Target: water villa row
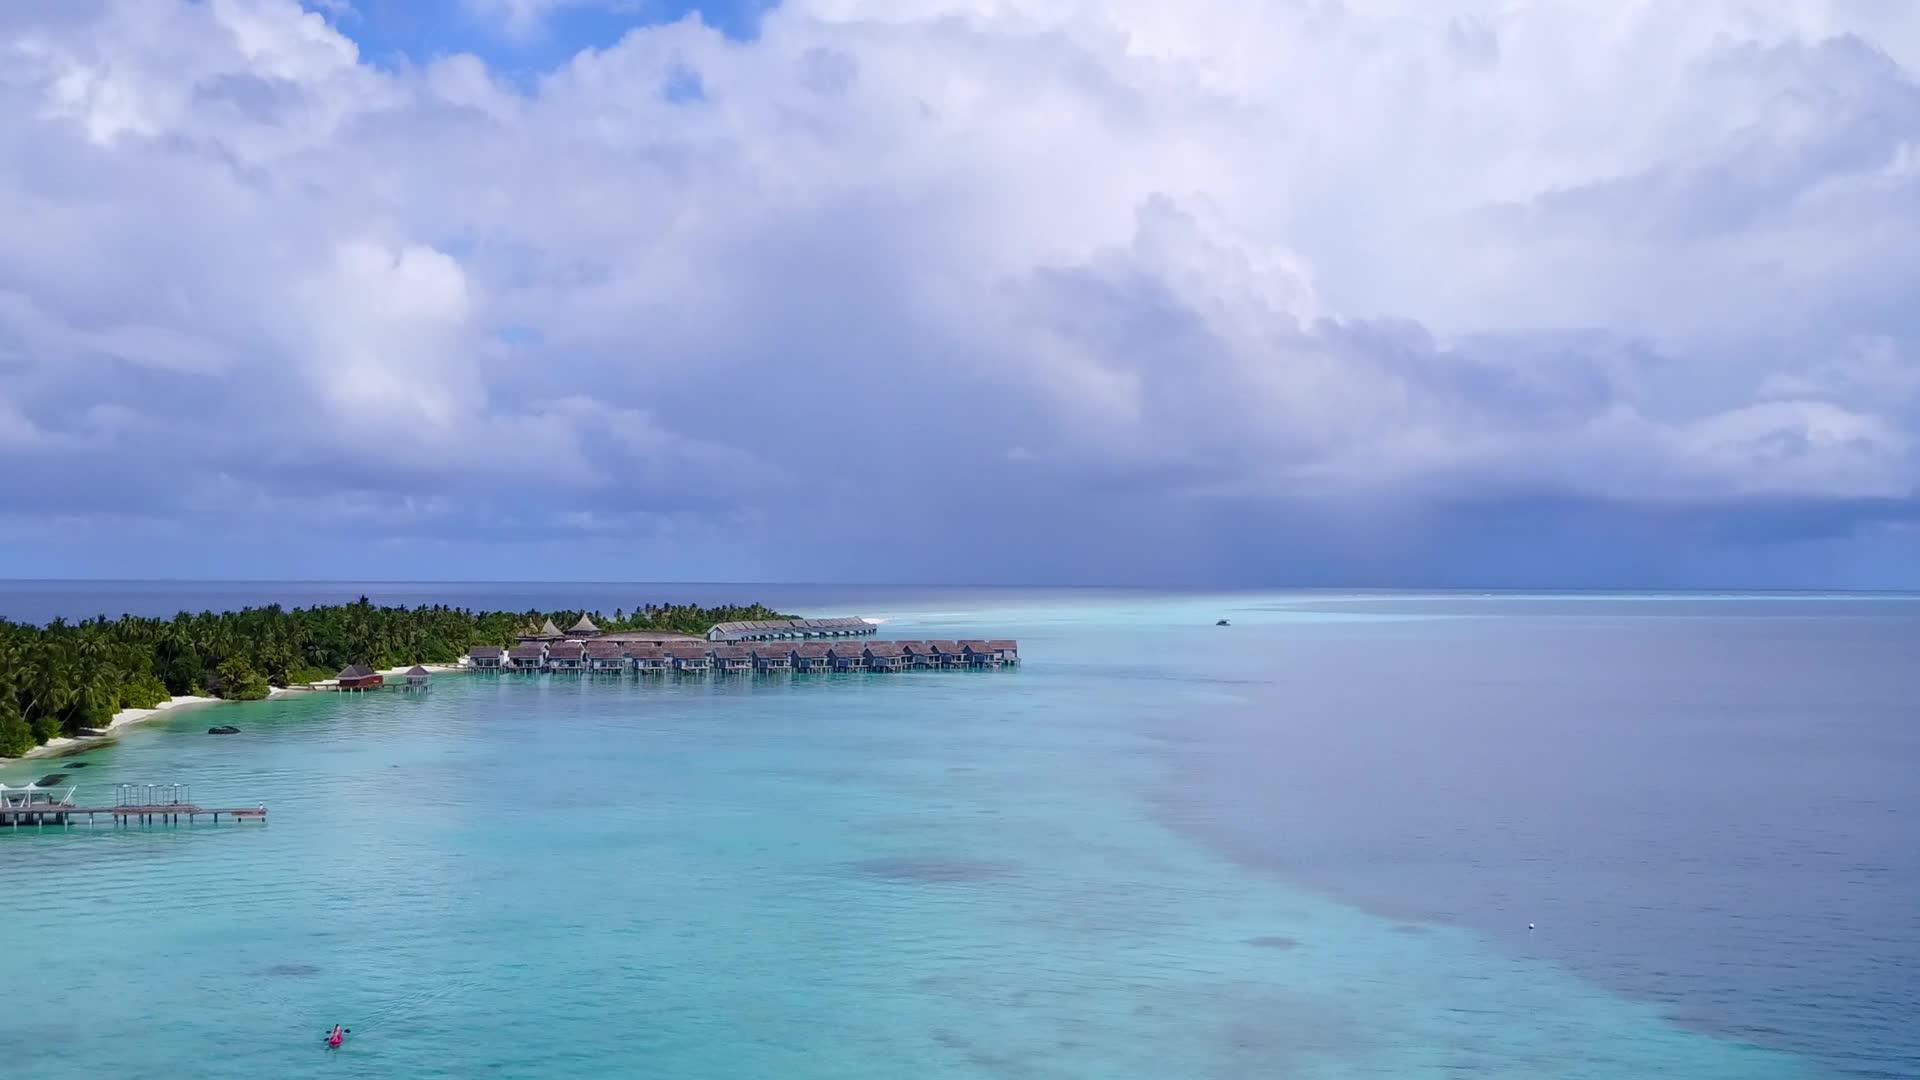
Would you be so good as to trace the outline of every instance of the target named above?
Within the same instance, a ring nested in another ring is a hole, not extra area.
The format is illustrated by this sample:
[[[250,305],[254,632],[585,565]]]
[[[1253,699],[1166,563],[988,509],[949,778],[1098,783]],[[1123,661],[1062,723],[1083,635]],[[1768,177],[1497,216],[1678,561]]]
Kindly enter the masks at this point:
[[[765,640],[752,645],[714,644],[696,639],[662,642],[629,642],[600,639],[587,641],[525,642],[511,647],[475,646],[468,653],[467,664],[477,671],[541,672],[611,674],[720,671],[724,673],[898,671],[921,669],[994,668],[1019,663],[1018,645],[1014,640],[778,642]]]
[[[707,631],[704,640],[716,643],[729,643],[805,639],[822,639],[873,636],[877,624],[855,617],[815,619],[792,619],[724,622],[716,624]],[[604,632],[584,613],[570,629],[563,631],[549,618],[541,628],[518,634],[518,641],[523,644],[569,640],[620,640],[661,642],[670,639],[694,639],[692,635],[666,634],[650,631]]]
[[[863,619],[850,617],[846,618],[803,619],[725,622],[717,624],[707,632],[708,641],[729,643],[817,638],[831,638],[874,635],[877,626]]]

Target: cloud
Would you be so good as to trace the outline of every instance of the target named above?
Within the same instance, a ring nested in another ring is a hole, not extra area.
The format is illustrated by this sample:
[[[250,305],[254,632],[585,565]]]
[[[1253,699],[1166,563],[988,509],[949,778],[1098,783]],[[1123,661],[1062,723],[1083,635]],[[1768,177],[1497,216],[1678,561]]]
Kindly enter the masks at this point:
[[[383,436],[432,435],[474,420],[485,389],[467,375],[471,310],[466,277],[457,260],[421,244],[394,249],[375,241],[341,241],[324,271],[295,284],[290,293],[296,315],[289,323],[284,349],[303,360],[309,400],[328,413],[331,423],[368,426]]]
[[[50,515],[285,513],[343,535],[404,535],[483,552],[553,527],[652,543],[670,568],[717,535],[764,573],[807,578],[868,572],[849,540],[942,537],[997,553],[996,565],[1120,577],[1154,572],[1172,549],[1222,579],[1274,573],[1227,534],[1250,531],[1332,568],[1351,546],[1273,534],[1390,520],[1446,538],[1395,557],[1466,566],[1453,508],[1542,502],[1641,526],[1681,507],[1728,514],[1754,501],[1831,509],[1855,533],[1920,487],[1920,324],[1908,295],[1920,272],[1920,12],[1831,0],[1635,4],[1353,1],[1343,6],[1206,3],[1178,15],[1143,0],[788,0],[744,43],[691,19],[635,30],[525,80],[461,54],[376,69],[334,22],[290,0],[104,0],[0,16],[0,149],[0,215],[20,225],[0,252],[0,441],[41,470],[20,496]],[[471,14],[534,33],[564,0],[468,0]],[[934,552],[906,550],[888,574],[940,577]],[[1674,543],[1759,542],[1743,530],[1690,530]],[[1112,549],[1080,564],[1045,549],[1068,540]]]
[[[1831,354],[1814,358],[1802,368],[1769,372],[1757,390],[1760,397],[1768,399],[1807,398],[1847,403],[1868,409],[1880,408],[1907,409],[1920,402],[1920,360],[1904,352],[1901,343],[1888,336],[1876,335],[1834,343]]]

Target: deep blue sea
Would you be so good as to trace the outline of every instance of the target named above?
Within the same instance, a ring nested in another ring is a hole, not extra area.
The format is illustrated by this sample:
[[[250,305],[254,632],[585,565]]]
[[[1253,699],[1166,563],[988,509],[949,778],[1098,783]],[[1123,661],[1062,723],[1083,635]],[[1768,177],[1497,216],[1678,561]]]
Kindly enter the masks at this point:
[[[116,780],[191,782],[197,802],[270,805],[268,826],[0,833],[0,958],[13,988],[0,1019],[7,1068],[41,1080],[105,1076],[1006,1078],[1333,1077],[1920,1077],[1920,596],[1304,593],[1259,595],[806,586],[0,582],[0,616],[27,619],[352,600],[515,608],[757,599],[806,614],[880,617],[883,636],[1017,636],[1026,662],[1017,671],[603,681],[586,677],[442,676],[429,694],[318,695],[184,711],[68,761],[0,768],[7,783],[69,765],[83,792],[109,801]],[[341,1052],[320,1045],[335,1021],[355,1030]]]

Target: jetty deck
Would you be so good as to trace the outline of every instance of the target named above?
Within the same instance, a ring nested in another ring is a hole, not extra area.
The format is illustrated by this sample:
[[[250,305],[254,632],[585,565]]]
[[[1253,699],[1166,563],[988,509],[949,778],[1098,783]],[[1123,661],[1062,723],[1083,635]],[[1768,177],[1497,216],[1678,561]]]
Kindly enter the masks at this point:
[[[111,805],[85,805],[75,801],[76,788],[68,787],[63,794],[56,785],[34,784],[10,789],[0,784],[0,826],[45,825],[70,826],[84,821],[90,827],[103,819],[117,826],[197,824],[202,817],[217,825],[221,820],[266,822],[267,810],[263,804],[247,807],[204,807],[192,801],[189,784],[139,784],[123,783],[115,786],[116,801]]]
[[[103,818],[117,825],[163,825],[194,824],[203,817],[217,824],[224,818],[233,821],[267,821],[267,809],[263,806],[232,808],[208,808],[190,804],[164,804],[149,806],[81,806],[54,804],[39,804],[31,806],[0,807],[0,825],[76,825],[83,819],[90,827]]]

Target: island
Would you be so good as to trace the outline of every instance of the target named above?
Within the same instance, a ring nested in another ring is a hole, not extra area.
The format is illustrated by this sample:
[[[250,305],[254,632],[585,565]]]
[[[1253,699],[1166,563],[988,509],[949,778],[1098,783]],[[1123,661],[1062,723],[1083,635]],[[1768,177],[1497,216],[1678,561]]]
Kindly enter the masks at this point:
[[[763,605],[646,604],[629,611],[476,611],[444,605],[376,606],[364,596],[350,604],[288,609],[275,605],[224,612],[180,613],[169,619],[124,615],[114,620],[103,616],[71,623],[58,619],[42,626],[0,620],[0,757],[18,757],[51,740],[85,734],[108,727],[128,711],[155,710],[184,700],[265,698],[277,687],[301,686],[331,679],[339,671],[356,665],[378,670],[416,664],[454,664],[476,646],[510,647],[546,626],[587,623],[608,632],[703,636],[717,625],[794,619]]]

